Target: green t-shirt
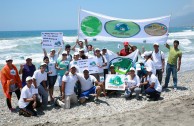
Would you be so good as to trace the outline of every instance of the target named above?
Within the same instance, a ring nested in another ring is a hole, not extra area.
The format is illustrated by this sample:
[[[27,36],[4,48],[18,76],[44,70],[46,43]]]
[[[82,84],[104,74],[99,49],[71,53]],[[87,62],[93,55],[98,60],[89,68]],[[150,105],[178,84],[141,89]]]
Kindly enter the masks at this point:
[[[182,56],[182,52],[178,49],[174,49],[174,47],[170,46],[169,51],[168,61],[167,62],[172,65],[177,65],[177,60],[179,56]]]
[[[62,61],[60,58],[59,60],[57,60],[58,67],[61,68],[66,68],[63,70],[57,70],[57,74],[61,76],[63,76],[64,75],[67,70],[68,72],[69,64],[70,62],[67,60]]]

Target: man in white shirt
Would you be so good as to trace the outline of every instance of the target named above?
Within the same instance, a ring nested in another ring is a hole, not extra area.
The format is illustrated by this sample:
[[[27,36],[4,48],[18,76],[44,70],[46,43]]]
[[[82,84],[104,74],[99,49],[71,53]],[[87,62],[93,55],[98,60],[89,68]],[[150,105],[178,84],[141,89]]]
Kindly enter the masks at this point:
[[[27,117],[32,116],[36,116],[37,114],[35,110],[34,109],[40,106],[40,102],[37,99],[35,94],[36,94],[35,88],[33,84],[32,86],[32,77],[28,76],[26,79],[26,84],[22,89],[20,98],[18,104],[20,109],[19,114],[20,115],[29,116]]]
[[[157,100],[160,98],[160,94],[162,91],[162,87],[159,82],[157,77],[152,73],[152,69],[150,68],[145,69],[147,70],[148,77],[147,78],[147,82],[149,85],[149,86],[145,91],[146,94],[150,95],[150,98],[154,98],[152,99]]]
[[[153,44],[154,50],[152,53],[152,58],[155,66],[156,72],[156,76],[157,76],[160,83],[161,85],[163,73],[164,72],[165,60],[164,53],[163,52],[159,50],[159,44],[157,43],[155,43]]]
[[[71,103],[75,103],[75,105],[78,101],[77,97],[74,91],[74,89],[75,85],[78,80],[76,73],[75,75],[76,71],[76,66],[71,66],[70,72],[69,75],[64,75],[62,79],[62,91],[63,89],[62,96],[62,101],[58,100],[57,101],[56,103],[62,107],[66,109],[70,109],[70,105]]]
[[[33,78],[33,83],[36,89],[37,88],[38,88],[38,92],[42,97],[42,103],[45,107],[48,103],[48,94],[46,85],[47,77],[47,73],[45,72],[46,64],[47,63],[42,63],[40,67],[40,69],[35,71],[32,78]]]
[[[78,78],[79,82],[80,80],[81,88],[81,92],[82,92],[80,96],[80,100],[79,98],[80,103],[84,103],[86,101],[86,97],[87,99],[90,95],[95,96],[96,96],[96,97],[95,101],[98,102],[98,98],[100,95],[101,91],[101,87],[100,86],[96,86],[93,84],[100,85],[101,85],[101,83],[97,81],[97,80],[93,75],[89,75],[89,72],[86,68],[83,72],[83,74],[77,74]]]

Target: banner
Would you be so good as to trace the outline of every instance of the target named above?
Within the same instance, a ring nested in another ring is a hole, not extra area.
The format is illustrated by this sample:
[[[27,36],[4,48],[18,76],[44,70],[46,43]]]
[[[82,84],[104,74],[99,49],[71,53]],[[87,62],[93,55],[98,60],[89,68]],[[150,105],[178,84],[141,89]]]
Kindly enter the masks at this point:
[[[121,75],[111,74],[107,74],[106,76],[105,85],[105,89],[108,90],[125,90],[125,75]]]
[[[41,33],[42,39],[42,48],[62,48],[63,46],[63,33],[61,32],[43,32]]]
[[[170,16],[167,16],[149,19],[135,20],[127,19],[123,19],[111,17],[88,11],[84,10],[80,10],[79,17],[79,37],[90,40],[110,41],[120,41],[122,42],[127,41],[141,43],[153,43],[157,42],[161,44],[162,44],[166,43],[168,35],[169,28]]]

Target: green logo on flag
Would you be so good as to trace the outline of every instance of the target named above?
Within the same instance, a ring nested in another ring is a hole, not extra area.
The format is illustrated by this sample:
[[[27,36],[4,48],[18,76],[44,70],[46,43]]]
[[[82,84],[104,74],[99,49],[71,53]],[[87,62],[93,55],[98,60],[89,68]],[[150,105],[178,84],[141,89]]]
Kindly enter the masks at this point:
[[[144,27],[145,32],[150,35],[153,36],[161,36],[167,33],[167,28],[164,24],[158,23],[151,23],[153,24],[149,24]]]
[[[128,22],[116,21],[117,20],[113,21],[106,22],[105,27],[106,32],[112,36],[120,38],[128,38],[134,36],[140,32],[140,26],[137,24],[133,22]]]
[[[97,18],[93,16],[89,16],[85,18],[84,18],[81,23],[81,29],[82,31],[85,35],[90,37],[98,35],[101,31],[102,29],[102,22]]]

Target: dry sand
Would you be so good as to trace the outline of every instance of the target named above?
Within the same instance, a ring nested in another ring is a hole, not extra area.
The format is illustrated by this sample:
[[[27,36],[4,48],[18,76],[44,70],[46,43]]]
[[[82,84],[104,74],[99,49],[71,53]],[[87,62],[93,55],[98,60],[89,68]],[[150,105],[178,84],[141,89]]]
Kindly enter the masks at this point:
[[[5,101],[5,97],[3,96],[0,97],[0,125],[35,125],[39,126],[44,125],[78,125],[82,126],[97,125],[127,126],[131,125],[156,126],[190,126],[194,124],[194,78],[194,71],[187,71],[189,72],[179,73],[178,76],[178,85],[179,87],[177,92],[174,92],[172,88],[169,88],[163,92],[162,91],[161,100],[157,101],[152,101],[142,100],[138,101],[134,99],[128,100],[121,98],[109,98],[101,97],[101,103],[98,105],[92,102],[89,102],[84,105],[75,106],[69,110],[65,110],[59,107],[51,105],[47,110],[44,110],[44,115],[40,115],[37,117],[27,117],[19,116],[18,113],[11,113],[7,108]],[[13,95],[12,102],[15,107],[17,106],[17,101],[15,95]],[[171,80],[169,86],[173,85]],[[55,92],[56,96],[58,92]]]

